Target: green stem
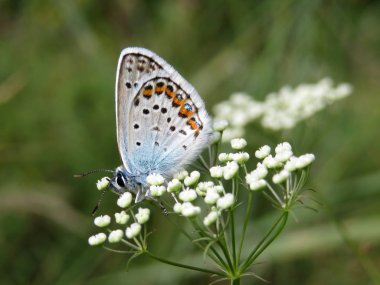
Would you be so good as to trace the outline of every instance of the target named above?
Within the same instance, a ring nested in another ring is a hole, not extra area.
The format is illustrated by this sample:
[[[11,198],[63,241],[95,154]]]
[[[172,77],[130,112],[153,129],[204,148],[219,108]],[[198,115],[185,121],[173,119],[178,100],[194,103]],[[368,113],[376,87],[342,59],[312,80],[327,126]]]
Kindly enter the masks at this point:
[[[144,252],[151,258],[161,262],[167,264],[178,267],[196,271],[212,274],[225,277],[226,275],[220,272],[215,271],[203,268],[192,266],[175,262],[159,257],[154,255],[148,251]]]
[[[230,219],[231,223],[230,222],[231,228],[231,236],[232,254],[233,264],[234,268],[237,268],[237,264],[236,249],[235,233],[234,218],[233,210],[229,210]]]
[[[231,283],[229,284],[234,285],[240,285],[240,277],[233,279],[231,279]]]
[[[246,231],[248,224],[250,216],[251,208],[252,210],[252,205],[253,195],[251,191],[249,191],[248,194],[248,203],[246,211],[245,219],[242,231],[242,235],[241,237],[239,249],[237,258],[238,262],[240,262],[241,254],[244,242]]]
[[[272,227],[265,236],[260,242],[251,252],[246,260],[241,267],[240,273],[241,272],[245,272],[245,271],[252,263],[278,236],[282,231],[284,227],[286,224],[289,212],[285,211],[287,212],[283,212],[283,213]]]
[[[227,248],[227,246],[225,242],[223,243],[219,241],[217,243],[222,251],[226,260],[228,264],[228,267],[225,267],[230,269],[231,272],[234,268],[232,264],[229,252],[226,248]]]
[[[209,246],[211,247],[209,248],[211,251],[215,256],[215,257],[211,255],[207,254],[213,261],[221,267],[226,269],[229,267],[217,251],[213,246]],[[195,229],[202,234],[199,235],[200,237],[209,236],[197,223],[195,220],[190,219],[190,221]],[[204,249],[206,249],[198,243],[195,244],[197,244]]]
[[[230,271],[232,272],[234,268],[231,260],[231,256],[228,244],[228,240],[225,233],[226,227],[226,226],[223,221],[223,218],[220,219],[222,226],[223,230],[221,234],[222,240],[221,238],[218,242],[218,244],[222,250],[227,261],[229,265]]]
[[[206,170],[207,172],[209,169],[209,167],[206,162],[202,156],[199,156],[199,161],[200,161],[202,165]]]
[[[231,229],[231,240],[232,254],[232,258],[235,270],[238,266],[238,262],[236,258],[236,250],[235,231],[235,225],[234,212],[232,208],[229,212],[230,217]],[[234,195],[236,200],[237,194],[237,190],[238,192],[237,185],[236,187],[237,181],[235,177],[232,181],[232,192]]]

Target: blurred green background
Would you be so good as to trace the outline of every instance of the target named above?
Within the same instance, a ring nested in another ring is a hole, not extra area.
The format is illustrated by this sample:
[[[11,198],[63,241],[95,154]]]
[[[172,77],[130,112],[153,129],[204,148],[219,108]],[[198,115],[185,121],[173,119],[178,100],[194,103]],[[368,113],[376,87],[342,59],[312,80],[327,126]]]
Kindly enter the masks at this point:
[[[228,98],[232,92],[245,91],[261,101],[269,93],[287,84],[294,86],[303,82],[315,82],[328,75],[337,82],[348,82],[354,85],[354,95],[333,105],[290,131],[279,133],[266,132],[254,126],[247,132],[251,152],[264,143],[274,144],[284,140],[291,141],[297,153],[312,152],[318,157],[311,174],[311,186],[319,192],[313,197],[322,203],[317,213],[303,209],[296,212],[297,220],[291,219],[285,231],[254,268],[255,272],[273,284],[375,284],[380,263],[380,137],[379,133],[380,111],[380,2],[360,0],[342,1],[295,0],[241,1],[232,0],[218,1],[183,0],[179,1],[151,1],[31,0],[0,0],[0,284],[208,284],[212,279],[205,275],[174,268],[143,258],[136,259],[126,273],[127,256],[114,254],[87,245],[87,239],[94,231],[90,213],[98,198],[95,182],[101,175],[75,180],[71,174],[98,168],[115,168],[120,162],[116,144],[114,110],[114,84],[117,59],[122,48],[129,46],[143,46],[153,50],[169,62],[192,83],[203,97],[209,110],[217,103]],[[159,214],[152,221],[153,232],[150,243],[154,251],[171,259],[191,262],[203,266],[202,256],[189,244],[178,238],[176,230]],[[271,225],[276,213],[258,197],[253,219],[255,234]],[[115,196],[108,193],[101,210],[105,212],[114,204]],[[245,279],[243,284],[266,284],[255,279]],[[251,233],[252,243],[258,239]]]

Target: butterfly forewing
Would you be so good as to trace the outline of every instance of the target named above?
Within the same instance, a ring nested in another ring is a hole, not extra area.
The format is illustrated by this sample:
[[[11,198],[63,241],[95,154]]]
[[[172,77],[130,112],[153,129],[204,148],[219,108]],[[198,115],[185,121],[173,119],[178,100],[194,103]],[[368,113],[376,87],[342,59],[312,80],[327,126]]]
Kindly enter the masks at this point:
[[[177,73],[170,65],[153,53],[145,49],[137,48],[128,48],[122,52],[119,60],[118,75],[116,86],[116,107],[118,143],[124,166],[134,175],[141,176],[154,172],[169,176],[182,166],[194,160],[209,142],[211,132],[210,121],[201,98],[194,88]]]

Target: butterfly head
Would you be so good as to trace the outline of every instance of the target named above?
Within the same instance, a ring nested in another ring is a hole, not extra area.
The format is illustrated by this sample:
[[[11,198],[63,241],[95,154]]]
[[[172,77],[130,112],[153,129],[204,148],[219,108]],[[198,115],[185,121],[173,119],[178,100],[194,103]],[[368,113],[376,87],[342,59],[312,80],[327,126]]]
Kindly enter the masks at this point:
[[[133,191],[136,187],[136,183],[132,176],[129,175],[129,174],[124,167],[125,166],[120,166],[115,169],[113,177],[110,179],[109,184],[112,190],[118,194],[123,193],[127,191]]]
[[[122,193],[126,191],[126,187],[128,184],[128,180],[129,180],[126,174],[125,170],[123,166],[120,166],[115,169],[114,174],[110,181],[110,185],[112,189],[113,190],[118,193]]]

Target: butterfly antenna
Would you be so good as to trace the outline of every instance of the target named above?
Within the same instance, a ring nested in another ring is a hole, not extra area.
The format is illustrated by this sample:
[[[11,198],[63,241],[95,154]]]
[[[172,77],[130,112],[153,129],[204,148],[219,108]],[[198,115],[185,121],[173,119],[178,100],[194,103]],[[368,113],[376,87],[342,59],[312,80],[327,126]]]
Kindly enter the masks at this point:
[[[108,188],[107,186],[107,188],[101,191],[99,200],[98,201],[98,202],[94,208],[91,214],[93,216],[95,215],[100,205],[102,200],[103,200],[104,196],[105,193]]]
[[[79,178],[84,177],[90,174],[100,172],[107,172],[114,173],[114,171],[113,170],[103,169],[98,169],[90,171],[89,171],[85,173],[82,173],[73,175],[75,179],[76,178]]]

